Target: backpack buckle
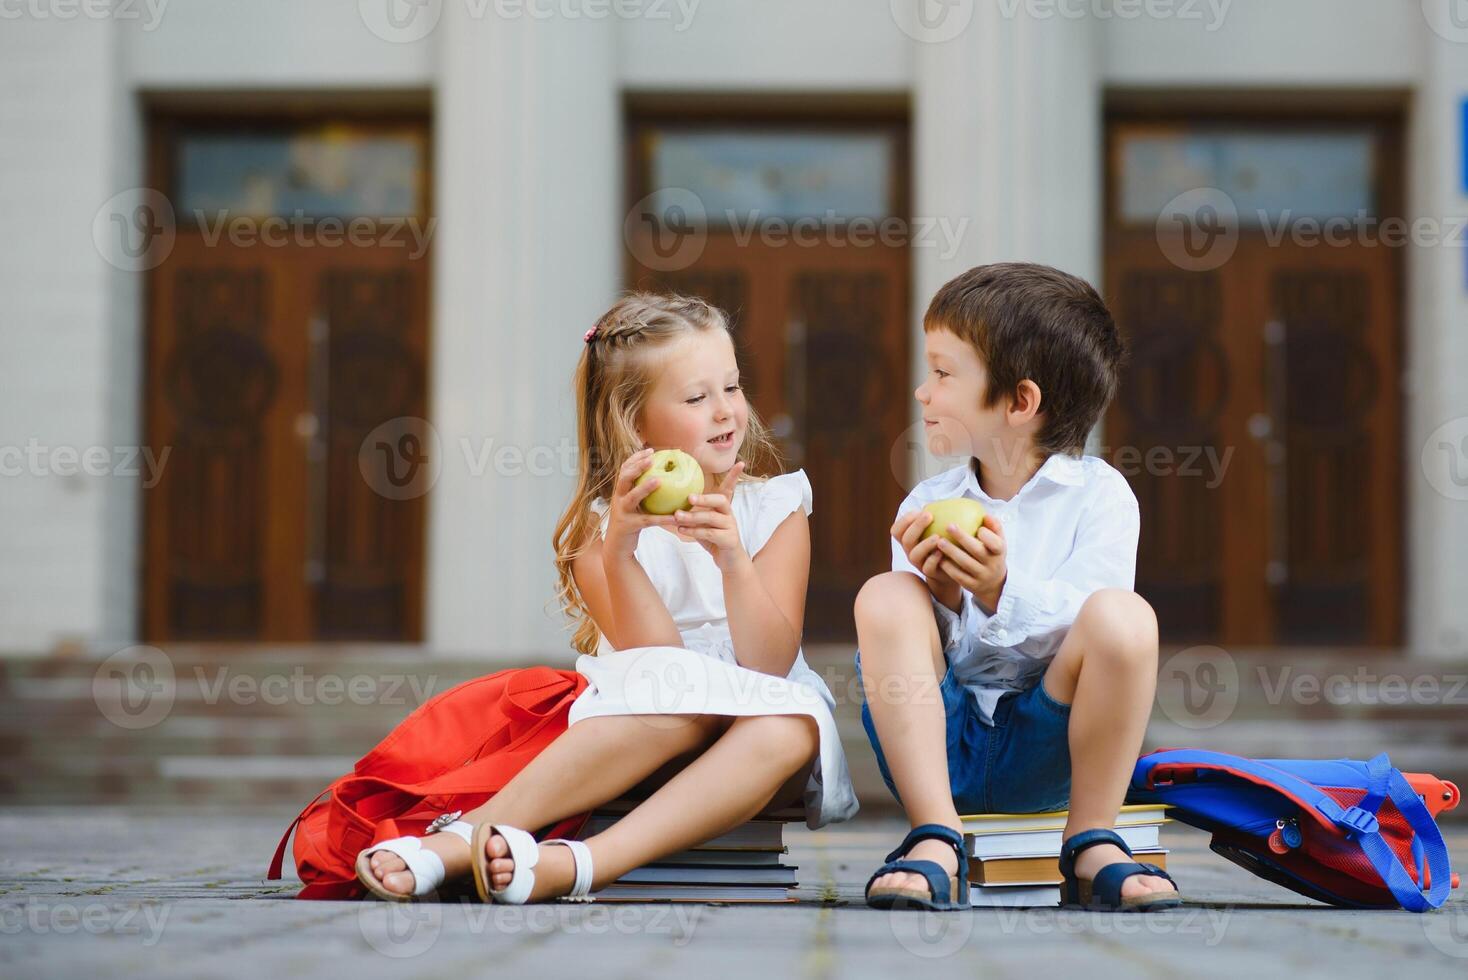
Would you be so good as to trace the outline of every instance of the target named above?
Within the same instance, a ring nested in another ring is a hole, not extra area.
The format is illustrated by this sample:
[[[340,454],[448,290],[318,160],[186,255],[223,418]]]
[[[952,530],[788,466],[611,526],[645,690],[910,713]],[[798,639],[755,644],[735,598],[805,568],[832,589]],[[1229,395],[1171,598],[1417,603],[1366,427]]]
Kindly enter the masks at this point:
[[[1340,826],[1355,834],[1371,834],[1379,832],[1379,822],[1376,816],[1368,811],[1356,806],[1352,806],[1344,811],[1335,821]]]

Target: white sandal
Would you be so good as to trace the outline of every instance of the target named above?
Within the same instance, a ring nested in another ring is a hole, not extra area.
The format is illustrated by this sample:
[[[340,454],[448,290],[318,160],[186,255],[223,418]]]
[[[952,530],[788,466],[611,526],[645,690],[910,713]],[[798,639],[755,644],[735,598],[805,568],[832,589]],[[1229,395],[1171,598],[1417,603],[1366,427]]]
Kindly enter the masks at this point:
[[[535,884],[534,868],[539,860],[539,845],[531,834],[519,828],[486,824],[476,827],[471,843],[472,865],[476,889],[482,901],[518,905],[525,904],[529,899]],[[575,870],[575,879],[569,894],[560,897],[561,901],[592,902],[590,894],[593,877],[593,865],[590,850],[583,841],[568,839],[551,839],[543,843],[565,845],[572,853]],[[505,840],[515,866],[510,883],[503,889],[495,890],[490,887],[491,875],[486,847],[489,836],[497,833]]]
[[[377,843],[359,852],[356,861],[356,873],[359,880],[371,893],[382,899],[390,901],[406,901],[429,894],[439,888],[445,882],[446,874],[442,859],[434,852],[423,847],[421,837],[405,836]],[[370,863],[371,854],[380,851],[388,851],[399,856],[407,866],[406,870],[414,875],[414,887],[412,893],[400,893],[387,889],[374,873]],[[471,847],[475,826],[459,819],[463,811],[457,811],[437,817],[429,826],[427,833],[449,832],[459,836]]]

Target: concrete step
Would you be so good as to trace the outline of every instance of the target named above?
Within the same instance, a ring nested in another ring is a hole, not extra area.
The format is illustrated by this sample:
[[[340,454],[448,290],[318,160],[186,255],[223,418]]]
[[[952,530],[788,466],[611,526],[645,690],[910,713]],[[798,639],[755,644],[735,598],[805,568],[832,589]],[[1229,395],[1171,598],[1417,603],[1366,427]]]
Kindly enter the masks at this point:
[[[215,802],[222,804],[304,803],[371,748],[424,699],[501,666],[473,660],[429,658],[416,651],[272,647],[225,651],[172,647],[153,675],[137,680],[128,711],[120,710],[123,690],[109,666],[87,658],[0,658],[0,803]],[[1167,653],[1145,748],[1194,745],[1253,757],[1366,758],[1386,750],[1400,769],[1431,772],[1468,787],[1468,690],[1454,690],[1468,667],[1377,658],[1362,669],[1360,654],[1294,655],[1204,659],[1215,671],[1201,670],[1196,657],[1180,677]],[[881,813],[893,807],[860,724],[860,692],[848,648],[813,647],[806,656],[837,697],[837,718],[854,783],[865,808]],[[152,713],[149,698],[166,698],[166,711]],[[1435,684],[1433,697],[1412,697],[1412,682],[1420,694]],[[1214,702],[1199,701],[1203,689],[1213,690]]]

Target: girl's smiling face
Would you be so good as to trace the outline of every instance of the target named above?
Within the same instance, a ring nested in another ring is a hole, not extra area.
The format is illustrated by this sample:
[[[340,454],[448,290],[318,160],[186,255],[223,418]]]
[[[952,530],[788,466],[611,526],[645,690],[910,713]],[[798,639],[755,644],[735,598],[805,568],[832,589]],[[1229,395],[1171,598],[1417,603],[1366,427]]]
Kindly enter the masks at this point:
[[[661,361],[642,409],[638,433],[645,447],[680,449],[694,457],[703,468],[709,488],[735,464],[747,430],[749,411],[740,382],[732,339],[725,330],[699,330],[679,338],[654,355]]]

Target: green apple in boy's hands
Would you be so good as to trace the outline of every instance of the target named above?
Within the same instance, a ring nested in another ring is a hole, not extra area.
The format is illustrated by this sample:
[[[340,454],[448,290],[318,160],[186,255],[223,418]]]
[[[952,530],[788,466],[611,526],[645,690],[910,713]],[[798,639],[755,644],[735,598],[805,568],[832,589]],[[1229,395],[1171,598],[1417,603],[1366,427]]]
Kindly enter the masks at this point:
[[[961,532],[970,536],[976,535],[984,520],[986,512],[981,503],[968,498],[954,498],[937,501],[926,505],[921,509],[932,516],[932,520],[923,531],[919,540],[924,540],[936,534],[951,541],[954,539],[948,530],[950,525],[956,525]]]
[[[654,452],[650,466],[637,480],[634,486],[639,487],[651,479],[659,480],[659,486],[641,501],[641,509],[646,513],[658,515],[671,515],[678,511],[687,509],[689,496],[702,493],[704,486],[704,475],[701,465],[690,455],[678,449],[667,449]]]
[[[963,591],[968,589],[987,610],[995,608],[1007,574],[1002,526],[993,515],[986,515],[977,501],[955,499],[938,502],[899,516],[890,531],[912,566],[920,571],[933,597],[955,613],[961,609]],[[956,538],[947,530],[951,526],[958,528]]]
[[[915,570],[919,571],[935,600],[952,610],[957,611],[962,599],[961,587],[942,572],[941,567],[944,558],[937,545],[947,540],[947,535],[934,532],[943,526],[928,509],[924,508],[899,514],[889,533]]]
[[[1001,523],[992,515],[986,515],[976,532],[971,534],[962,528],[952,539],[947,535],[936,535],[931,541],[937,548],[938,563],[937,568],[944,577],[970,593],[985,612],[992,616],[996,611],[1007,580],[1007,544]]]

